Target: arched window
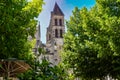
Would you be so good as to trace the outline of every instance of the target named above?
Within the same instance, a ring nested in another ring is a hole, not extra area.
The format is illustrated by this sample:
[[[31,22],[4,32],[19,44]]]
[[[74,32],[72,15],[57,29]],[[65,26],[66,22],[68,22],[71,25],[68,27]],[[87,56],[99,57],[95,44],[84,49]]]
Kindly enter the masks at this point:
[[[58,38],[58,31],[59,30],[55,29],[55,37]]]
[[[63,38],[63,32],[61,28],[60,33],[60,38]]]
[[[59,19],[59,25],[62,26],[62,19]]]
[[[49,41],[51,39],[51,35],[49,33]]]
[[[55,26],[59,25],[57,23],[57,19],[55,19]]]

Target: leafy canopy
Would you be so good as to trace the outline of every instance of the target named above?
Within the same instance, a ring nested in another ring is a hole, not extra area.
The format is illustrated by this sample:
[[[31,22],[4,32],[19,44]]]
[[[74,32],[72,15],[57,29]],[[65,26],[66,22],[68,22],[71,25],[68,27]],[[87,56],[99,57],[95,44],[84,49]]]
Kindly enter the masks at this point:
[[[69,21],[67,21],[67,32],[64,37],[64,50],[63,54],[64,56],[63,60],[66,65],[67,63],[69,68],[73,68],[73,71],[76,76],[79,76],[86,79],[95,79],[99,78],[100,79],[105,77],[108,75],[116,79],[117,78],[119,77],[120,71],[120,45],[119,47],[120,41],[120,17],[120,8],[119,3],[120,5],[120,0],[96,0],[96,5],[89,10],[88,11],[85,7],[81,9],[75,8],[73,12],[73,15],[71,16]]]
[[[0,0],[0,31],[0,59],[14,58],[23,59],[29,59],[31,55],[32,54],[28,54],[32,51],[30,49],[32,48],[30,44],[30,41],[28,41],[28,36],[34,36],[37,21],[33,18],[37,17],[40,12],[41,12],[42,8],[43,0],[29,0],[31,1],[23,0]]]

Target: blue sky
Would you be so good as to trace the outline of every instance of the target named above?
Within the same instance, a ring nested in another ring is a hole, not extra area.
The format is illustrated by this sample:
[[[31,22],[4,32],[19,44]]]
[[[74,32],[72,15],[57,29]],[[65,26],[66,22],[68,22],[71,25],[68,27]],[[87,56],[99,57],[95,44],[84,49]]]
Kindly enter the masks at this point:
[[[45,4],[44,6],[43,4],[43,9],[41,13],[39,14],[38,19],[40,21],[41,29],[41,41],[44,43],[46,43],[46,28],[48,27],[50,20],[50,14],[53,9],[55,3],[56,1],[63,12],[65,16],[65,20],[69,20],[70,15],[72,15],[72,10],[75,9],[73,8],[77,6],[77,7],[81,9],[81,8],[85,6],[86,7],[90,9],[91,7],[95,5],[95,0],[44,0]]]

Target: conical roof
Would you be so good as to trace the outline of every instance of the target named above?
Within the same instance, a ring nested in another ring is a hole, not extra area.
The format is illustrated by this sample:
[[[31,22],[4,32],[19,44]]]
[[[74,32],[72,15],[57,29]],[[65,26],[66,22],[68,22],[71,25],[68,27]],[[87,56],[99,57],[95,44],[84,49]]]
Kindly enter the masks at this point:
[[[57,3],[56,2],[53,10],[53,14],[58,15],[63,15],[64,16],[63,12],[62,11],[59,7]]]

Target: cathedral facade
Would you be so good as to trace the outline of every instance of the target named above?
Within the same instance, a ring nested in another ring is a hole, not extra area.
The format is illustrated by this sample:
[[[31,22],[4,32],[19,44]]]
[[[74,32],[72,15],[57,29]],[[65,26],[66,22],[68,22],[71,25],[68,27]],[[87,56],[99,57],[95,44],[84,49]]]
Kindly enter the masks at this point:
[[[53,10],[51,13],[51,16],[49,25],[47,29],[46,38],[46,51],[47,51],[49,55],[48,60],[54,64],[55,65],[57,65],[60,61],[60,51],[63,45],[63,35],[65,32],[64,18],[64,14],[63,13],[59,7],[57,3],[56,2]]]
[[[43,56],[54,65],[56,65],[61,61],[60,54],[60,50],[62,49],[63,43],[63,35],[65,32],[64,17],[64,15],[62,11],[56,2],[53,9],[53,11],[51,11],[51,15],[49,25],[47,28],[46,37],[46,43],[43,47],[45,49],[46,53],[46,54],[40,56],[39,59],[40,61]],[[40,25],[39,23],[37,30],[36,39],[37,39],[35,47],[36,51],[40,46],[41,43],[41,47],[43,45],[42,44],[40,40],[40,34],[39,36],[40,32]]]

